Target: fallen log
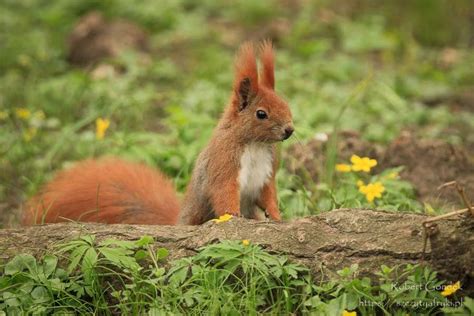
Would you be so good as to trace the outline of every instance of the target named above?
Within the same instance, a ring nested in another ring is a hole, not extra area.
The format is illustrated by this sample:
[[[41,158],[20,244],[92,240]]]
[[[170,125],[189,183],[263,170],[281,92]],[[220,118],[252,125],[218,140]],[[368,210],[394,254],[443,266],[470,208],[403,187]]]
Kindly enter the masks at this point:
[[[474,219],[469,216],[460,216],[436,222],[436,227],[431,226],[425,254],[423,253],[424,235],[422,224],[428,217],[423,215],[380,211],[341,209],[318,215],[285,222],[253,221],[241,218],[234,218],[227,222],[219,223],[209,222],[200,226],[166,226],[110,225],[90,223],[64,223],[0,230],[0,262],[7,261],[19,253],[28,253],[38,256],[52,250],[55,245],[88,234],[95,235],[97,240],[112,238],[127,240],[135,240],[145,235],[153,236],[157,247],[166,247],[170,252],[170,260],[195,254],[202,246],[222,240],[240,240],[247,239],[251,242],[259,244],[271,252],[287,255],[290,259],[308,266],[317,277],[331,277],[337,270],[357,263],[362,275],[374,276],[382,264],[389,266],[420,263],[428,265],[438,272],[440,277],[451,281],[461,281],[464,293],[472,296],[474,292]]]

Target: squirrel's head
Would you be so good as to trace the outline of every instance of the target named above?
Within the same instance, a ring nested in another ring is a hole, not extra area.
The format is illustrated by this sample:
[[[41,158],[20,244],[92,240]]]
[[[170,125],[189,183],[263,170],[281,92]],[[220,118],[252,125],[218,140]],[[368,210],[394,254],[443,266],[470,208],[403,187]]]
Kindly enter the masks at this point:
[[[271,41],[264,41],[259,48],[261,67],[260,75],[258,72],[255,51],[252,43],[246,43],[242,45],[236,59],[236,69],[232,101],[229,109],[232,120],[232,124],[238,124],[239,128],[244,132],[244,136],[247,141],[254,141],[271,143],[288,139],[294,131],[291,112],[287,102],[277,95],[274,89],[275,85],[274,72],[274,55]]]

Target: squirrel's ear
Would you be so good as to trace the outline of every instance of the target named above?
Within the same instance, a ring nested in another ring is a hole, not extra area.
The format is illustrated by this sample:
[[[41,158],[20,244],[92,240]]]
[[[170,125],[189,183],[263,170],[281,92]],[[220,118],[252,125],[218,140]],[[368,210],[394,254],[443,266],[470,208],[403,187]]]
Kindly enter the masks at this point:
[[[234,91],[236,104],[238,111],[242,111],[252,100],[258,94],[258,74],[255,54],[253,46],[250,42],[247,42],[242,45],[237,56],[235,64],[236,73],[234,83]]]
[[[261,74],[260,72],[261,85],[274,90],[275,83],[274,74],[274,54],[272,42],[269,40],[264,40],[260,47],[260,57],[262,65]]]
[[[251,101],[251,100],[254,95],[252,92],[251,83],[250,79],[246,76],[240,83],[238,91],[238,110],[239,112],[246,108]]]

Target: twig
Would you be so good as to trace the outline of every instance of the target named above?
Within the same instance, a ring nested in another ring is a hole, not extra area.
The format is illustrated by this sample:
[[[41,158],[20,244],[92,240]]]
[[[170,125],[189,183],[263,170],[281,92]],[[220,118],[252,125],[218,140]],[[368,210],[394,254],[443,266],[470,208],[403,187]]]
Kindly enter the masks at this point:
[[[471,204],[471,203],[465,193],[464,187],[460,185],[457,181],[450,181],[452,182],[448,182],[438,187],[438,190],[440,190],[446,187],[452,186],[456,186],[455,187],[461,199],[466,207],[470,210],[471,216],[473,216],[474,218],[474,208]]]
[[[470,209],[468,208],[463,209],[454,211],[448,213],[433,217],[422,222],[423,225],[425,225],[432,222],[438,221],[445,218],[453,217],[457,215],[461,215],[465,213],[469,213]]]

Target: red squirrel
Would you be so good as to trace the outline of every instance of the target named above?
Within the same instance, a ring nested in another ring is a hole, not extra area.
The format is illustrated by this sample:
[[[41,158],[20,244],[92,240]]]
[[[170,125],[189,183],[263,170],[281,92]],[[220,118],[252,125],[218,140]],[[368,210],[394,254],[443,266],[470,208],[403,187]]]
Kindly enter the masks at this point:
[[[235,65],[236,71],[231,98],[208,144],[198,157],[180,211],[179,202],[171,182],[158,171],[140,164],[114,159],[88,160],[79,163],[72,168],[61,172],[34,197],[27,204],[23,220],[24,225],[72,220],[89,222],[170,225],[181,224],[198,225],[216,217],[227,214],[249,218],[260,218],[258,207],[271,219],[280,221],[275,180],[278,163],[275,143],[288,139],[294,131],[291,112],[287,103],[275,93],[274,64],[273,48],[270,41],[264,41],[260,46],[261,70],[258,74],[255,47],[250,43],[243,44],[237,55]]]

